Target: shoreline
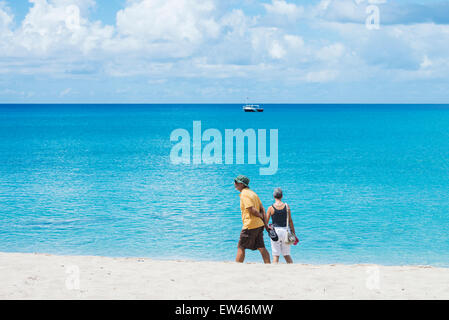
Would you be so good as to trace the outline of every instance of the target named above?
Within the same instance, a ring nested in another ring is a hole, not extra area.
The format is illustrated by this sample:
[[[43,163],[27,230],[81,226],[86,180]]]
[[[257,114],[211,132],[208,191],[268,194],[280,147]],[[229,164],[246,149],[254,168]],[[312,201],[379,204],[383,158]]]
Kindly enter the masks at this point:
[[[94,256],[86,256],[54,255],[42,253],[0,253],[0,299],[111,299],[200,300],[207,299],[218,300],[254,300],[341,299],[449,299],[449,268],[426,266],[388,266],[369,264],[325,264],[321,265],[299,264],[288,265],[284,263],[268,265],[261,263],[249,263],[239,264],[232,261],[155,260],[148,258],[129,257],[125,258]]]
[[[118,256],[96,255],[62,254],[57,254],[45,252],[8,252],[0,251],[0,259],[2,254],[9,255],[7,254],[20,255],[49,256],[60,257],[87,258],[123,259],[128,260],[130,259],[159,262],[175,262],[198,263],[226,263],[238,264],[233,260],[196,260],[188,258],[155,258],[139,256]],[[363,262],[357,263],[344,263],[340,262],[320,263],[314,263],[298,262],[294,261],[293,265],[310,266],[320,267],[321,266],[367,266],[390,267],[409,267],[441,269],[447,269],[449,273],[449,266],[440,266],[420,264],[387,264]],[[258,257],[260,261],[246,261],[242,264],[255,265],[264,264],[261,257]],[[286,264],[285,260],[281,256],[279,265]],[[272,257],[270,251],[270,259]]]

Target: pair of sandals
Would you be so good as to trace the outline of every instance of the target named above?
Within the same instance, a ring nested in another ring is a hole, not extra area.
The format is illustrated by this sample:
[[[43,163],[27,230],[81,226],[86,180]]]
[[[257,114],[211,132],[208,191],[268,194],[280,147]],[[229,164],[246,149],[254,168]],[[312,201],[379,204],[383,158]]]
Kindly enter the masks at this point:
[[[273,226],[272,225],[272,224],[269,225],[270,229],[266,231],[268,232],[270,238],[274,241],[275,241],[275,242],[279,240],[279,238]]]

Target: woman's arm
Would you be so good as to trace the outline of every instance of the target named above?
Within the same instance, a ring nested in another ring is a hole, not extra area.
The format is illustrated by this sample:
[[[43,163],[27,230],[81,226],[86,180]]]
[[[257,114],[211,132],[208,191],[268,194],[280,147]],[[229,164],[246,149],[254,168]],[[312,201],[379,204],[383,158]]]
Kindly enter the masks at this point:
[[[266,214],[266,220],[267,224],[269,224],[271,215],[272,215],[272,211],[273,211],[272,207],[270,206],[267,211]]]
[[[291,211],[289,206],[287,203],[287,208],[289,219],[289,226],[292,232],[292,233],[296,235],[293,221],[291,215]]]

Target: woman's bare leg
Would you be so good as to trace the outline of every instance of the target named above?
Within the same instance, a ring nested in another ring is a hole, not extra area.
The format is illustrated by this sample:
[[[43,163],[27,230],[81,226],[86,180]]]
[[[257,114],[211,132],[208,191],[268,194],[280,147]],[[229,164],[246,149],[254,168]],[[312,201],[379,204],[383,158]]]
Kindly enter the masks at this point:
[[[278,262],[279,264],[279,256],[273,256],[273,263],[277,264]]]

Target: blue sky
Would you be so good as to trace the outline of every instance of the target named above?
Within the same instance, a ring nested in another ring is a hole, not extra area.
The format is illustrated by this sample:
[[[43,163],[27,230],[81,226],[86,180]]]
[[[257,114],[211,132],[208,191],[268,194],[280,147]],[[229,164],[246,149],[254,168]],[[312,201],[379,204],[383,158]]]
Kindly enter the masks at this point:
[[[449,1],[335,0],[263,0],[222,0],[0,0],[0,103],[196,103],[243,103],[248,96],[250,101],[264,103],[449,103]],[[366,21],[375,8],[379,14],[379,29],[366,27]]]

